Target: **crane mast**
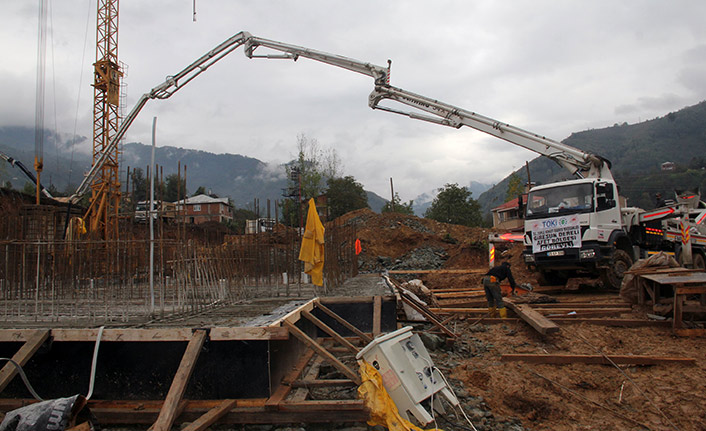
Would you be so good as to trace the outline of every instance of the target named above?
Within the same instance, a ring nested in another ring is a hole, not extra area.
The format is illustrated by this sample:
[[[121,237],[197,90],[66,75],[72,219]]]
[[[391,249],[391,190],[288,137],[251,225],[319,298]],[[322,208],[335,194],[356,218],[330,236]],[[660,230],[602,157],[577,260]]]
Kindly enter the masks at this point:
[[[122,74],[118,61],[118,0],[98,0],[97,5],[96,61],[94,67],[93,146],[93,165],[98,173],[90,180],[91,198],[87,214],[90,234],[99,236],[106,240],[118,239],[118,212],[120,201],[119,162],[119,151],[116,140],[115,145],[111,143],[119,128],[120,80]]]

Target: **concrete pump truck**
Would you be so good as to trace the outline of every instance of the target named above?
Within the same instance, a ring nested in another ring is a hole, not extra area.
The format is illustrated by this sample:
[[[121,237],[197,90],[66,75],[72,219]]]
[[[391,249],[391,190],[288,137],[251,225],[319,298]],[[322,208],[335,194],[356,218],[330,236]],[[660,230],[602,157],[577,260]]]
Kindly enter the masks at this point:
[[[149,99],[166,99],[221,59],[242,45],[247,58],[285,59],[297,61],[300,56],[373,77],[375,85],[368,102],[370,107],[441,125],[457,128],[467,126],[545,156],[567,169],[576,179],[534,187],[530,190],[525,214],[524,255],[525,264],[537,270],[547,282],[561,282],[577,274],[600,276],[607,287],[618,288],[624,273],[635,260],[657,251],[671,252],[686,266],[705,268],[706,232],[706,206],[698,194],[680,193],[674,204],[651,211],[621,205],[616,184],[611,173],[609,160],[545,137],[449,104],[410,92],[390,85],[390,59],[386,67],[350,58],[253,36],[247,32],[240,32],[225,41],[164,82],[143,95],[122,122],[107,148],[96,157],[94,164],[71,199],[75,203],[86,191],[109,155]],[[398,102],[416,110],[406,111],[379,104],[384,101]],[[257,49],[268,49],[276,53],[255,54]]]

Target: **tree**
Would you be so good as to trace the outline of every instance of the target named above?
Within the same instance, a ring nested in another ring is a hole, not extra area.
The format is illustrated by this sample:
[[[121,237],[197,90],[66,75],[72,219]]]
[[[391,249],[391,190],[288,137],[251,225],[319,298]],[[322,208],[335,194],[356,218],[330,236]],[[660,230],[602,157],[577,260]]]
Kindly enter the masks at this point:
[[[131,174],[131,178],[133,194],[133,201],[135,202],[144,201],[148,199],[149,195],[149,182],[144,175],[144,171],[140,168],[134,168]]]
[[[520,195],[524,193],[524,186],[521,178],[517,173],[513,172],[510,176],[508,180],[508,185],[504,203],[516,198]]]
[[[354,177],[350,176],[340,178],[329,178],[327,182],[328,188],[326,192],[330,219],[334,219],[348,212],[358,209],[368,207],[367,195],[364,190],[362,185],[356,181]]]
[[[181,177],[177,174],[169,174],[166,179],[166,184],[164,188],[164,194],[162,195],[162,199],[167,202],[174,202],[178,200],[183,199],[187,196],[186,183],[186,179]]]
[[[311,198],[316,198],[323,193],[328,179],[337,177],[340,166],[340,160],[335,149],[323,150],[316,139],[307,137],[304,133],[297,135],[297,146],[298,152],[297,159],[289,163],[285,167],[288,177],[288,194],[289,200],[284,201],[282,206],[283,222],[293,226],[299,226],[299,215],[300,207],[297,202],[300,197],[303,205]]]
[[[471,197],[472,193],[465,187],[461,187],[456,183],[452,184],[447,184],[441,189],[439,193],[425,213],[425,218],[433,219],[440,222],[456,224],[467,226],[482,226],[482,217],[480,207],[477,201]]]
[[[383,207],[381,211],[383,213],[387,213],[392,212],[399,213],[407,215],[414,215],[412,207],[413,205],[413,200],[411,200],[406,204],[402,203],[400,197],[396,191],[394,197],[392,201],[388,201]]]

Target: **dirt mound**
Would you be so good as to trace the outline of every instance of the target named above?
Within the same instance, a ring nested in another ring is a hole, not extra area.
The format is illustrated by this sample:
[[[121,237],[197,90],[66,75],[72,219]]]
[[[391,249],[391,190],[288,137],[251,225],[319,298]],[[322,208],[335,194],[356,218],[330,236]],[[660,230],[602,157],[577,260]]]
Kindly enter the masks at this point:
[[[396,213],[377,214],[369,209],[361,209],[345,214],[334,222],[355,226],[362,246],[362,252],[359,256],[359,271],[364,272],[378,272],[389,270],[482,269],[488,268],[488,235],[497,232],[495,229],[463,226],[443,223],[428,219]],[[535,275],[526,270],[522,256],[523,244],[496,244],[496,260],[507,260],[511,262],[513,273],[518,283],[528,282],[536,284]],[[422,276],[411,274],[407,276],[398,276],[403,279],[421,278],[429,288],[442,287],[450,288],[479,283],[480,275],[472,274],[465,274],[449,276],[444,274],[426,274]]]

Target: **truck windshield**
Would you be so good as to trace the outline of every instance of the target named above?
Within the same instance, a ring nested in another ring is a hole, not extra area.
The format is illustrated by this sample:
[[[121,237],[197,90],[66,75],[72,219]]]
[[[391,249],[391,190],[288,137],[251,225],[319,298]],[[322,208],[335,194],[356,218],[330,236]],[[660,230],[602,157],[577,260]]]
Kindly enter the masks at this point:
[[[553,187],[529,192],[526,214],[526,218],[530,219],[558,215],[589,212],[593,211],[593,185],[589,183]]]

